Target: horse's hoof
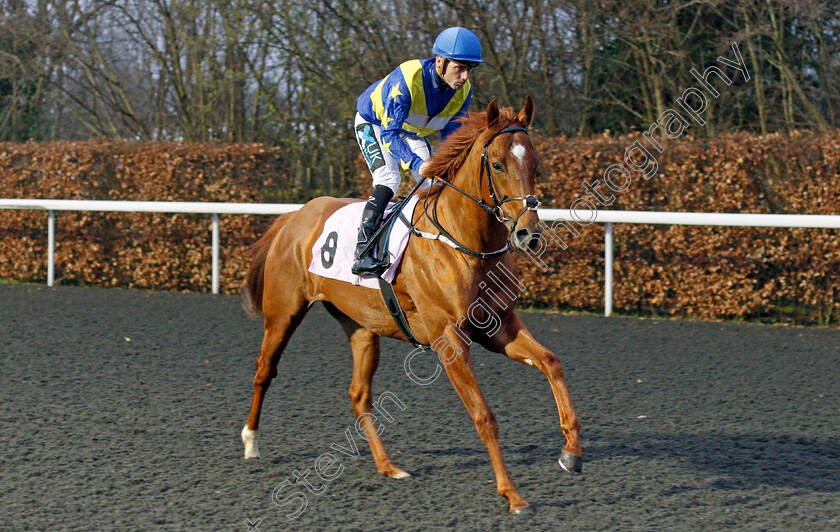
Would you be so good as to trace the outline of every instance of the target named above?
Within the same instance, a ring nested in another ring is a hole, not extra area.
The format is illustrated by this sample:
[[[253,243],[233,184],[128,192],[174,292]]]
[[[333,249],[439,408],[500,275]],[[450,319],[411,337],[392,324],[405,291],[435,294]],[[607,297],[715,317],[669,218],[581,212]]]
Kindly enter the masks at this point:
[[[404,471],[401,471],[390,476],[391,478],[400,479],[406,479],[411,478],[410,474]]]
[[[582,473],[582,459],[563,450],[559,459],[558,460],[560,466],[566,471],[575,475]]]
[[[526,506],[524,507],[519,508],[511,510],[510,509],[510,513],[516,515],[528,515],[536,513],[532,506]]]

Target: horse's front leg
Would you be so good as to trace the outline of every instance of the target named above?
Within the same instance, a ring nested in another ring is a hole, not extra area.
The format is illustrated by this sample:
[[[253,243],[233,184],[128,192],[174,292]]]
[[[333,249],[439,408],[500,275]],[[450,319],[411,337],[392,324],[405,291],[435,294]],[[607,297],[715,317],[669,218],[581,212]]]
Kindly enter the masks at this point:
[[[565,381],[563,369],[556,355],[544,346],[535,340],[516,312],[512,312],[511,316],[491,338],[480,343],[490,350],[502,353],[513,359],[536,367],[545,374],[550,384],[558,408],[561,426],[566,440],[566,444],[559,459],[561,468],[576,475],[582,471],[582,449],[579,438],[580,422],[577,416]]]
[[[498,426],[495,416],[484,397],[479,387],[468,347],[458,334],[448,327],[435,344],[448,376],[458,394],[465,405],[475,425],[480,437],[487,447],[496,478],[498,491],[509,503],[509,512],[518,514],[532,511],[529,504],[519,495],[505,465],[498,439]]]

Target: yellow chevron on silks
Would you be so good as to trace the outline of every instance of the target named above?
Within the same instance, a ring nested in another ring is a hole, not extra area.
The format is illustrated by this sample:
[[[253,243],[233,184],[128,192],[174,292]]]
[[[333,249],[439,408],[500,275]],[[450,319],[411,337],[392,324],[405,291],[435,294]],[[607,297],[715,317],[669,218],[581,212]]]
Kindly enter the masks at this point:
[[[414,134],[419,137],[426,137],[443,129],[461,108],[470,92],[471,85],[468,80],[454,95],[441,112],[434,116],[429,116],[426,104],[426,97],[423,84],[422,63],[418,60],[411,60],[401,64],[399,68],[408,89],[411,99],[411,105],[408,116],[401,126],[403,130]],[[377,85],[371,95],[373,111],[385,128],[390,120],[385,111],[386,101],[383,97],[385,81],[389,78],[385,78]],[[397,95],[403,95],[399,91],[399,87],[395,85],[391,89],[388,97],[393,98]]]
[[[373,110],[377,118],[381,121],[384,111],[384,107],[382,95],[382,90],[386,79],[380,80],[373,92],[371,94],[371,99]]]
[[[411,99],[411,106],[409,114],[423,115],[427,116],[425,93],[423,85],[422,70],[422,63],[418,60],[412,60],[402,63],[399,67],[410,93]]]

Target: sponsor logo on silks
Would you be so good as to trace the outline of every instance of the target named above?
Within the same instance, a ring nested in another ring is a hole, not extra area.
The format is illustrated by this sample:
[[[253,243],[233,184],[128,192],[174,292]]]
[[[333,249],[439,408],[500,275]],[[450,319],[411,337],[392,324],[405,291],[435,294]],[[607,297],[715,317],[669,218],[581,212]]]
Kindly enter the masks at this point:
[[[372,124],[367,123],[357,125],[356,130],[357,138],[362,152],[371,171],[373,171],[385,165],[384,157],[382,155],[380,146],[375,137]]]

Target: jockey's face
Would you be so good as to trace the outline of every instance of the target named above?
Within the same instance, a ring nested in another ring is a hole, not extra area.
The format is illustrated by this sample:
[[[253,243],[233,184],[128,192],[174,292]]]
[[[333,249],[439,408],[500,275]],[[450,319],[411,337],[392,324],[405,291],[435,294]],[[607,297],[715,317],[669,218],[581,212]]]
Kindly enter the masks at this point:
[[[436,57],[436,70],[440,76],[444,79],[448,86],[455,90],[459,89],[468,81],[472,67],[467,65],[460,64],[451,60],[447,61],[441,57]],[[444,63],[446,64],[444,71]]]

